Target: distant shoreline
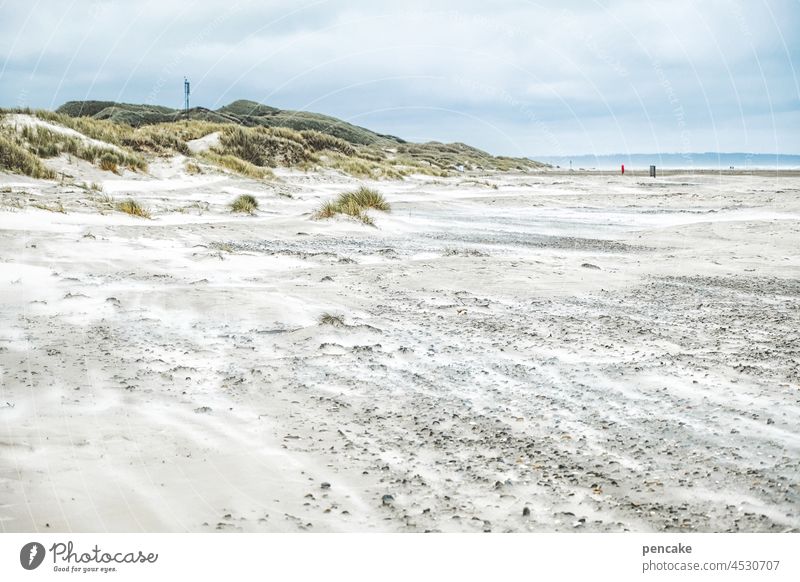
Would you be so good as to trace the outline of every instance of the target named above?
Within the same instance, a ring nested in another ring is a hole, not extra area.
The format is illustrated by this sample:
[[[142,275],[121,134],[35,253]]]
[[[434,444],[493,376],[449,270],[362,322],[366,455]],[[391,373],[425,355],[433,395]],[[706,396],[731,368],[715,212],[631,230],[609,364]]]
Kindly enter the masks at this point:
[[[781,177],[800,177],[800,169],[796,168],[754,169],[737,169],[731,170],[727,169],[689,168],[666,168],[662,169],[657,167],[657,178],[666,176],[687,175],[707,175]],[[548,174],[561,175],[605,175],[610,176],[621,175],[620,169],[573,169],[552,167],[554,168],[546,170]],[[645,177],[649,178],[649,169],[630,169],[626,167],[624,176]]]
[[[666,170],[725,171],[755,171],[800,170],[800,154],[774,153],[727,152],[653,153],[646,153],[578,154],[532,156],[538,161],[565,169],[610,170],[618,170],[623,163],[627,169],[649,171],[650,164]]]

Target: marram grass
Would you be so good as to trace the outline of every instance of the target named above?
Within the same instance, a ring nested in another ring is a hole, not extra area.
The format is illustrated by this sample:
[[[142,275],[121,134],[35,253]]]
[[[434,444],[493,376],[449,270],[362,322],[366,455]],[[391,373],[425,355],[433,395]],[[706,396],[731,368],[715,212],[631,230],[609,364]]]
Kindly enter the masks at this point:
[[[237,197],[231,204],[231,211],[243,213],[252,214],[258,209],[258,201],[252,195],[244,194]]]
[[[127,199],[116,204],[116,210],[134,216],[148,219],[152,217],[149,210],[133,199]]]
[[[356,219],[367,225],[374,226],[374,220],[365,212],[370,209],[390,213],[391,207],[382,194],[372,188],[361,187],[356,190],[342,193],[333,201],[329,201],[322,205],[312,217],[317,220],[331,218],[339,214],[343,214]]]

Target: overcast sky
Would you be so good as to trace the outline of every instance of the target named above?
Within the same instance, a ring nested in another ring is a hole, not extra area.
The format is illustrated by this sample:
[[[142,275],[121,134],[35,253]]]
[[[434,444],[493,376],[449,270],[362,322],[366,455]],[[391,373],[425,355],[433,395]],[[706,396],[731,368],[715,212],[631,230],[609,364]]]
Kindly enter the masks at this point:
[[[215,108],[242,97],[282,108],[324,112],[379,131],[414,140],[463,141],[500,154],[536,156],[586,153],[728,151],[800,153],[800,4],[799,0],[639,1],[407,0],[392,2],[349,0],[221,0],[0,0],[0,106],[55,107],[68,100],[93,99],[181,106],[183,75],[193,82],[192,104]]]

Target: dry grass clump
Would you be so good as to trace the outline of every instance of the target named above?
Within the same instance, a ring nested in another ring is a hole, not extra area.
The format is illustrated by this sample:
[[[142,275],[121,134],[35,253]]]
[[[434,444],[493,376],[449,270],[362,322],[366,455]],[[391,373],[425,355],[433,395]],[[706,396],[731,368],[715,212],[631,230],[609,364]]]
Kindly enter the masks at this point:
[[[358,190],[340,195],[340,199],[346,199],[351,200],[364,209],[369,208],[385,212],[390,212],[390,206],[382,194],[375,190],[361,186]]]
[[[100,158],[99,163],[99,168],[105,171],[110,171],[114,173],[118,173],[118,167],[116,158],[112,155],[108,153],[104,153]]]
[[[336,327],[341,327],[345,325],[343,317],[338,315],[334,315],[329,313],[323,313],[319,320],[320,325],[330,325]]]
[[[202,170],[201,170],[200,166],[193,162],[187,162],[185,165],[186,172],[190,175],[195,175],[202,174]]]
[[[149,219],[151,215],[149,210],[133,199],[127,199],[127,200],[117,203],[115,208],[119,211],[134,216]]]
[[[314,214],[314,218],[318,220],[323,219],[331,218],[340,213],[340,208],[337,203],[332,201],[328,201],[323,204]]]
[[[382,194],[373,189],[362,187],[356,190],[340,194],[334,201],[325,202],[312,217],[317,220],[331,218],[339,214],[343,214],[354,218],[368,225],[374,226],[374,220],[365,212],[370,209],[386,212],[390,212],[390,206]]]
[[[231,204],[231,212],[240,212],[252,214],[258,209],[258,201],[252,195],[244,194],[237,197]]]
[[[13,137],[0,132],[0,169],[14,173],[22,174],[39,179],[56,179],[56,173],[45,166],[37,156],[33,154],[20,143],[15,134]]]
[[[219,167],[226,169],[243,176],[256,179],[270,179],[275,177],[270,169],[257,166],[232,155],[221,154],[214,151],[209,150],[198,154],[201,158]]]

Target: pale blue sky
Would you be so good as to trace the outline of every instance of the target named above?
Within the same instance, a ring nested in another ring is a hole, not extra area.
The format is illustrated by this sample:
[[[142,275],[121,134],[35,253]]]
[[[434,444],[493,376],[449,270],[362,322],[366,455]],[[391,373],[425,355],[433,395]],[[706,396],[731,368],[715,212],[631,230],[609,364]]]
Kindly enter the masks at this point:
[[[243,97],[283,108],[324,112],[376,130],[414,140],[462,141],[508,155],[635,152],[741,151],[800,153],[800,1],[597,1],[537,2],[505,0],[371,2],[367,1],[141,0],[0,0],[0,106],[53,107],[72,99],[102,99],[181,106],[183,75],[193,82],[193,104],[214,108]]]

